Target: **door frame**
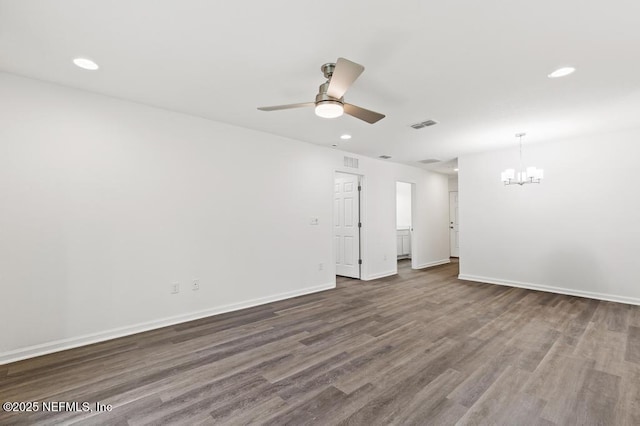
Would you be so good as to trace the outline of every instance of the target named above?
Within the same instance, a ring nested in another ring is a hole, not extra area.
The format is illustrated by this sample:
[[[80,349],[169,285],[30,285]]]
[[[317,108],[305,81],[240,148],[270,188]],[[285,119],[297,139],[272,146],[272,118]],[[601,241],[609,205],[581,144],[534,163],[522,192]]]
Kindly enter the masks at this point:
[[[416,190],[417,184],[410,180],[396,179],[395,192],[395,197],[396,203],[394,211],[394,224],[397,231],[397,182],[404,183],[411,185],[411,226],[410,230],[411,250],[411,265],[412,269],[419,269],[417,266],[417,257],[416,238],[414,238],[415,232],[416,210]],[[397,258],[397,249],[396,251],[396,260]]]
[[[331,219],[332,241],[334,241],[335,216],[333,210],[333,197],[336,177],[337,173],[352,175],[358,177],[358,183],[360,187],[358,199],[359,222],[363,225],[358,228],[358,251],[361,262],[359,265],[359,278],[354,278],[362,281],[366,274],[367,264],[365,260],[365,255],[366,215],[364,207],[366,205],[365,200],[366,187],[365,184],[365,176],[361,174],[343,170],[335,169],[333,174],[332,191],[332,215]],[[333,275],[337,277],[336,270],[336,265],[335,261],[336,255],[335,251],[336,249],[334,242],[331,246]]]
[[[452,239],[451,232],[453,228],[452,226],[451,218],[452,214],[451,207],[452,194],[457,194],[457,202],[456,202],[458,210],[458,222],[456,225],[458,228],[457,230],[458,234],[458,242],[459,242],[459,191],[449,191],[449,244],[450,248],[449,253],[450,257],[457,258],[459,259],[459,243],[458,245],[458,251],[457,256],[453,256],[453,248],[451,243]]]

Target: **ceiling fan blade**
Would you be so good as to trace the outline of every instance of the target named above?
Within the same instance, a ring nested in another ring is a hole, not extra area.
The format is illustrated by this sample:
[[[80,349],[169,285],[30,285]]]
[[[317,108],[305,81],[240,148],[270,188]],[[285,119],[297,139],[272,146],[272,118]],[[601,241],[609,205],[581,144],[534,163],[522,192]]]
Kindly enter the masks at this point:
[[[308,103],[303,103],[291,104],[274,106],[264,107],[259,107],[256,109],[263,111],[270,111],[281,110],[298,108],[315,106],[315,102],[306,102]]]
[[[334,98],[339,99],[343,97],[345,93],[355,80],[361,75],[365,68],[361,65],[343,58],[338,58],[336,65],[331,78],[329,86],[327,90],[327,95]]]
[[[347,114],[362,120],[371,124],[373,124],[385,117],[385,115],[372,111],[350,104],[344,102],[344,112]]]

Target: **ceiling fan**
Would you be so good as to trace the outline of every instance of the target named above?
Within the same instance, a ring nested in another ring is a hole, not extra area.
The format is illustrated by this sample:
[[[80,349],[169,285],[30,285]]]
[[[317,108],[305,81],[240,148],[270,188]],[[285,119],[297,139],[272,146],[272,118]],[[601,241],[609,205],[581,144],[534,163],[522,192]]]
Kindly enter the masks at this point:
[[[372,111],[344,102],[343,96],[348,89],[364,70],[363,66],[343,58],[338,58],[337,63],[327,63],[322,65],[321,69],[327,81],[319,86],[319,92],[316,96],[315,102],[311,102],[265,107],[259,107],[258,109],[264,111],[271,111],[315,106],[315,114],[324,118],[335,118],[340,116],[345,113],[371,124],[375,123],[385,117],[385,115]]]

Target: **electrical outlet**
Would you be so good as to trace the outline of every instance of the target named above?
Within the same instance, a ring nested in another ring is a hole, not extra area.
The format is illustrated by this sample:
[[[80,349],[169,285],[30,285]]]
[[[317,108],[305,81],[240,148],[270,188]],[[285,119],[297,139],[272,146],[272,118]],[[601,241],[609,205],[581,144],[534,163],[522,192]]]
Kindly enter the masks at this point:
[[[194,279],[192,282],[192,290],[194,291],[198,291],[200,288],[200,284],[199,279]]]
[[[176,294],[180,292],[180,286],[179,282],[175,282],[171,284],[171,286],[170,290],[171,294]]]
[[[324,263],[319,263],[318,266],[318,270],[320,271],[324,270]]]

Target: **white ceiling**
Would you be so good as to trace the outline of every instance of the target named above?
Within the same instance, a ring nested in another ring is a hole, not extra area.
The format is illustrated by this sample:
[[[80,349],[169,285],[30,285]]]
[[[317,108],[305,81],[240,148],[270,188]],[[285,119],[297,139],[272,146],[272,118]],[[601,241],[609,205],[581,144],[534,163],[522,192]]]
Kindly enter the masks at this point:
[[[118,97],[327,146],[337,143],[341,149],[369,156],[392,155],[392,160],[417,165],[417,161],[433,157],[447,162],[465,153],[516,145],[515,132],[526,131],[528,143],[640,125],[640,3],[636,0],[532,0],[402,1],[327,0],[321,1],[103,0],[0,0],[0,70]],[[319,67],[341,56],[364,65],[366,70],[345,96],[346,101],[388,115],[374,126],[346,116],[331,121],[314,116],[313,108],[272,112],[260,112],[255,107],[312,101],[323,78]],[[71,59],[80,55],[92,58],[102,67],[96,72],[83,71],[72,64]],[[574,65],[578,72],[562,79],[548,79],[546,74],[563,65]],[[439,125],[415,131],[409,124],[427,119],[437,120]],[[352,133],[352,140],[340,141],[339,134]]]

